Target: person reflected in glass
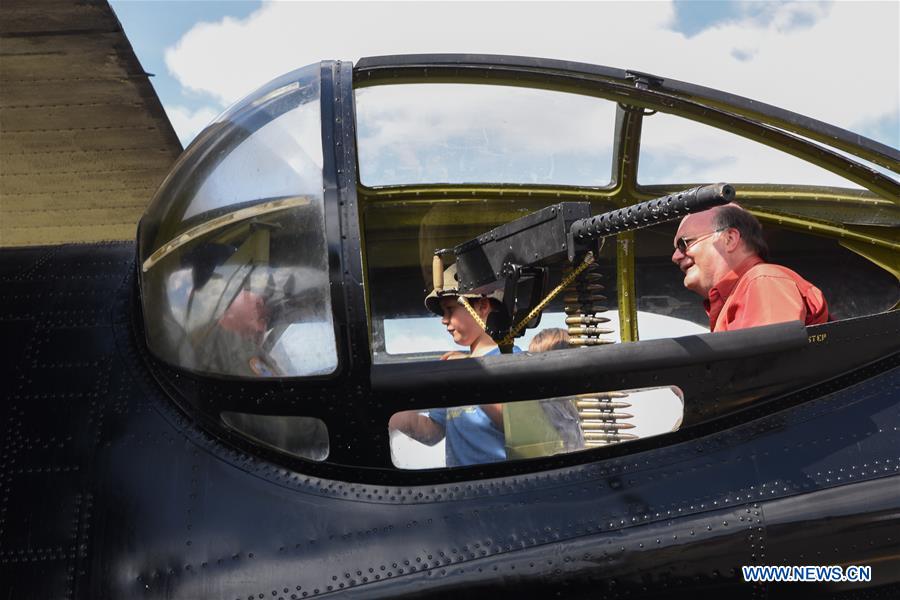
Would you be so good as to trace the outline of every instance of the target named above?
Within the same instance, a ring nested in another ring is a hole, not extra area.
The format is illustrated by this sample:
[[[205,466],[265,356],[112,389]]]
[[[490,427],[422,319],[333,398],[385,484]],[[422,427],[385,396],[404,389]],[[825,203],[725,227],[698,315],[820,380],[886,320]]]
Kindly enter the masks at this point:
[[[446,466],[451,467],[502,461],[506,458],[502,403],[434,409],[425,412],[405,411],[393,415],[389,422],[389,431],[399,431],[424,444],[431,446],[445,439]],[[444,354],[440,360],[450,360],[500,355],[499,347],[463,304],[467,303],[484,324],[492,312],[502,309],[502,291],[498,290],[489,295],[459,293],[455,276],[457,266],[453,265],[444,271],[443,287],[428,294],[424,302],[429,311],[441,316],[441,321],[456,344],[468,348],[468,353],[453,351]],[[512,352],[520,352],[515,346]]]

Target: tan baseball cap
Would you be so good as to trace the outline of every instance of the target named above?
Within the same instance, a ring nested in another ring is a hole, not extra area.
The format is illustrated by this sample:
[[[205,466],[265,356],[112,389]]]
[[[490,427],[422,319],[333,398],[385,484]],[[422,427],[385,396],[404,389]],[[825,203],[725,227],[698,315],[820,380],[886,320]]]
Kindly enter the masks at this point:
[[[425,297],[425,306],[431,312],[439,316],[444,315],[440,303],[440,299],[444,297],[456,297],[460,296],[473,299],[484,298],[495,299],[502,302],[503,298],[503,291],[498,289],[489,294],[484,294],[470,293],[460,294],[458,290],[458,283],[456,275],[456,263],[445,269],[443,275],[443,285],[441,291],[433,290]]]

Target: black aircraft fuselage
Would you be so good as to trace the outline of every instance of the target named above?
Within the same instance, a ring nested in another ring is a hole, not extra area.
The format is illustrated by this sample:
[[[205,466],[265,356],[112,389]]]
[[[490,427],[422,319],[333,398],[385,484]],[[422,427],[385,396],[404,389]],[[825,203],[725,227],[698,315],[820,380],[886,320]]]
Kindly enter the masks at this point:
[[[0,599],[294,599],[324,597],[554,597],[571,598],[839,596],[867,598],[900,596],[900,316],[896,308],[898,183],[881,171],[900,165],[897,151],[814,120],[714,90],[606,67],[519,57],[422,55],[321,63],[284,76],[209,127],[183,154],[144,215],[136,241],[0,249],[0,332],[1,338]],[[385,323],[398,316],[423,317],[422,259],[524,215],[572,199],[597,214],[684,189],[688,185],[638,185],[641,123],[656,110],[736,133],[838,173],[862,188],[735,183],[736,195],[777,236],[786,262],[815,264],[837,320],[807,328],[799,321],[728,332],[638,340],[637,311],[659,306],[696,315],[701,300],[688,295],[670,261],[672,230],[622,234],[607,247],[625,343],[453,361],[416,360],[386,350]],[[424,83],[487,84],[505,89],[534,88],[613,102],[612,174],[609,186],[421,183],[366,185],[358,145],[355,88]],[[685,399],[681,428],[658,436],[552,456],[444,469],[402,470],[392,463],[388,421],[397,411],[543,399],[663,386],[677,388]],[[206,335],[227,320],[224,307],[250,289],[257,278],[289,325],[333,328],[333,348],[298,355],[334,358],[318,370],[288,376],[254,360],[203,364]],[[327,431],[324,460],[313,460],[228,423],[236,413],[258,423],[293,423],[295,418],[315,418]],[[745,581],[742,567],[768,565],[871,566],[871,581],[786,583]],[[300,161],[251,145],[294,109],[322,120],[309,129],[322,157],[298,142]],[[268,184],[264,167],[279,168],[284,181],[315,182],[311,189],[254,197],[228,196],[238,179],[214,180],[221,166],[242,166],[252,158],[263,166],[251,189]],[[199,325],[188,317],[205,302],[211,317]],[[220,277],[219,299],[203,296]],[[257,376],[227,370],[251,365]]]
[[[900,378],[896,353],[872,361],[709,426],[676,433],[665,442],[652,439],[539,463],[427,476],[411,473],[376,474],[350,468],[289,469],[216,438],[176,407],[156,383],[148,354],[132,323],[134,247],[130,243],[7,250],[2,252],[4,446],[2,581],[8,598],[304,598],[339,593],[355,597],[481,596],[664,597],[681,595],[749,597],[867,591],[864,583],[751,584],[741,581],[741,565],[872,565],[873,587],[889,597],[898,586],[898,470]],[[845,361],[843,348],[862,338],[871,348],[896,346],[900,315],[893,314],[812,328]],[[823,360],[802,346],[754,360],[711,360],[698,366],[709,392],[731,386],[729,373],[778,360]],[[682,342],[701,345],[705,335]]]

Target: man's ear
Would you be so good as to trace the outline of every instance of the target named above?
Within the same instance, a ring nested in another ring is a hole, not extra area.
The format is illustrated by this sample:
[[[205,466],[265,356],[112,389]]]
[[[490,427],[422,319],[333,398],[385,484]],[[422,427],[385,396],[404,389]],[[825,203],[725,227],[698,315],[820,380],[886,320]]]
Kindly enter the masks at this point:
[[[735,228],[727,228],[722,232],[724,237],[726,251],[733,252],[739,248],[742,242],[741,232]]]

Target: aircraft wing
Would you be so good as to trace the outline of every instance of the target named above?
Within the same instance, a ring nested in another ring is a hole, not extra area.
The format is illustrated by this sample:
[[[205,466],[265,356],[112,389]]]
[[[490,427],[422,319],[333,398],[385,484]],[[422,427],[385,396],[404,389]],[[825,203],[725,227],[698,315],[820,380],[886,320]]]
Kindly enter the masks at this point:
[[[0,207],[0,247],[134,239],[136,225],[148,201],[183,148],[178,139],[117,18],[105,0],[4,0],[0,6]]]

